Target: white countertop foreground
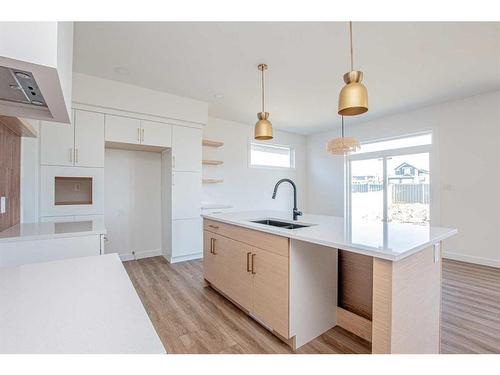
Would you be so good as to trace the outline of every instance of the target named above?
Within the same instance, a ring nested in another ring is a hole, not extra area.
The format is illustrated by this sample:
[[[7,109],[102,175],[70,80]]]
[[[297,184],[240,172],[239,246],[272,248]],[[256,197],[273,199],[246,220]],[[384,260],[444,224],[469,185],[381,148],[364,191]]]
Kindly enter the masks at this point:
[[[0,353],[166,353],[164,348],[117,254],[105,255],[26,265],[17,267],[0,269]]]
[[[271,218],[293,222],[291,214],[277,211],[247,211],[249,212],[213,213],[201,214],[202,217],[282,236],[290,238],[354,252],[393,261],[400,260],[425,248],[457,233],[456,229],[409,224],[389,223],[370,221],[363,221],[349,222],[342,217],[305,214],[294,223],[315,224],[309,227],[290,230],[251,222],[255,220]]]
[[[42,222],[24,223],[18,224],[0,232],[0,244],[6,242],[33,240],[39,240],[56,238],[69,237],[84,236],[96,234],[105,234],[106,231],[104,223],[104,219],[92,217],[88,219],[82,219],[78,221],[58,222]]]

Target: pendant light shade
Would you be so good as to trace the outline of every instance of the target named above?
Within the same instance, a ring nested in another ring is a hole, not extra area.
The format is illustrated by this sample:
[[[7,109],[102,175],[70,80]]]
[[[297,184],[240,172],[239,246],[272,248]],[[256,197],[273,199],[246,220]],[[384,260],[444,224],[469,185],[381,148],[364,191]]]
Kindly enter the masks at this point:
[[[341,133],[341,137],[330,140],[327,144],[326,147],[327,152],[334,155],[346,155],[352,152],[354,152],[360,149],[360,144],[358,140],[352,137],[344,137],[344,119],[342,115]]]
[[[273,139],[273,134],[272,123],[268,120],[269,116],[269,112],[265,112],[265,90],[264,71],[268,69],[268,66],[265,64],[259,64],[258,68],[262,73],[262,111],[257,114],[258,120],[255,125],[254,138],[258,140],[268,140]]]
[[[343,79],[346,84],[342,89],[339,95],[338,114],[344,116],[353,116],[368,112],[368,94],[367,89],[361,82],[363,78],[363,73],[353,69],[353,58],[352,35],[352,21],[349,24],[350,53],[351,71],[344,74]]]
[[[342,89],[339,96],[338,114],[344,116],[353,116],[368,112],[368,94],[367,89],[361,82],[363,75],[362,71],[350,71],[344,75],[344,81],[346,84]]]

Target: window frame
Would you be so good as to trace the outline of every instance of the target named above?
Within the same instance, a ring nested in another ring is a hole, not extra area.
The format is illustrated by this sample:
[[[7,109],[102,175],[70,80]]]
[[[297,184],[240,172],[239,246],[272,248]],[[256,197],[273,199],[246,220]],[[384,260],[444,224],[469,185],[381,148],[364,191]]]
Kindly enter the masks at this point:
[[[393,157],[408,154],[429,153],[429,175],[432,168],[432,148],[434,141],[434,132],[431,130],[391,137],[370,140],[361,143],[361,147],[365,144],[412,137],[420,135],[431,134],[431,143],[423,145],[398,148],[357,154],[355,153],[344,156],[344,215],[350,222],[352,219],[352,194],[351,183],[352,179],[351,162],[356,160],[377,159],[381,159],[383,163],[383,222],[387,222],[388,204],[387,193],[388,183],[387,160]],[[429,204],[429,219],[432,223],[432,195]]]
[[[248,168],[262,169],[275,170],[295,170],[296,166],[296,151],[295,146],[289,144],[287,145],[264,141],[257,141],[253,139],[249,138],[247,144],[247,164]],[[251,161],[252,146],[253,144],[272,147],[281,148],[285,148],[289,150],[290,154],[290,166],[288,167],[279,166],[257,165],[252,164]]]

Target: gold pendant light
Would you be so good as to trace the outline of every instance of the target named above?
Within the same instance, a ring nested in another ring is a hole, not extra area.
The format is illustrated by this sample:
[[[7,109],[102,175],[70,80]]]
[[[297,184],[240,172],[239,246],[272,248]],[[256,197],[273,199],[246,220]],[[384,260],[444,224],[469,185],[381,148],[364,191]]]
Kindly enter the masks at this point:
[[[346,155],[352,152],[356,151],[360,148],[360,144],[358,140],[352,137],[344,137],[344,116],[342,116],[341,131],[341,137],[330,140],[326,146],[326,151],[334,155]]]
[[[268,69],[268,66],[265,64],[259,64],[258,68],[262,73],[262,111],[257,114],[259,120],[255,125],[255,131],[254,135],[255,139],[260,140],[268,140],[273,139],[273,131],[271,122],[268,120],[269,116],[269,112],[265,112],[265,98],[264,71]]]
[[[346,84],[342,89],[339,96],[338,110],[338,114],[344,116],[355,116],[364,113],[368,111],[368,96],[367,89],[361,82],[363,78],[363,73],[360,71],[353,70],[353,58],[352,35],[352,22],[349,22],[350,57],[351,71],[344,74],[343,79]]]

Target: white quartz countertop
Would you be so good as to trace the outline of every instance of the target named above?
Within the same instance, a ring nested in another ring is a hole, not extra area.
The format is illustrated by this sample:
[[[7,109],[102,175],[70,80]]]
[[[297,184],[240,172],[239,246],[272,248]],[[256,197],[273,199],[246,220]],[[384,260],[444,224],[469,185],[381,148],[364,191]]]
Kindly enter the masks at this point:
[[[0,269],[0,353],[166,353],[164,348],[121,262],[117,254],[105,255],[26,265],[17,267]]]
[[[77,221],[59,222],[38,222],[18,224],[0,232],[0,244],[6,242],[46,239],[68,237],[84,236],[96,234],[106,234],[106,231],[103,218],[83,218]]]
[[[345,250],[393,261],[398,261],[425,248],[457,233],[456,229],[411,224],[389,223],[370,221],[362,221],[350,222],[342,217],[306,214],[300,216],[295,223],[300,224],[312,224],[308,227],[295,229],[286,229],[251,222],[255,220],[270,218],[293,222],[291,214],[277,211],[249,211],[245,212],[217,213],[202,213],[202,217],[286,237],[293,239]]]

